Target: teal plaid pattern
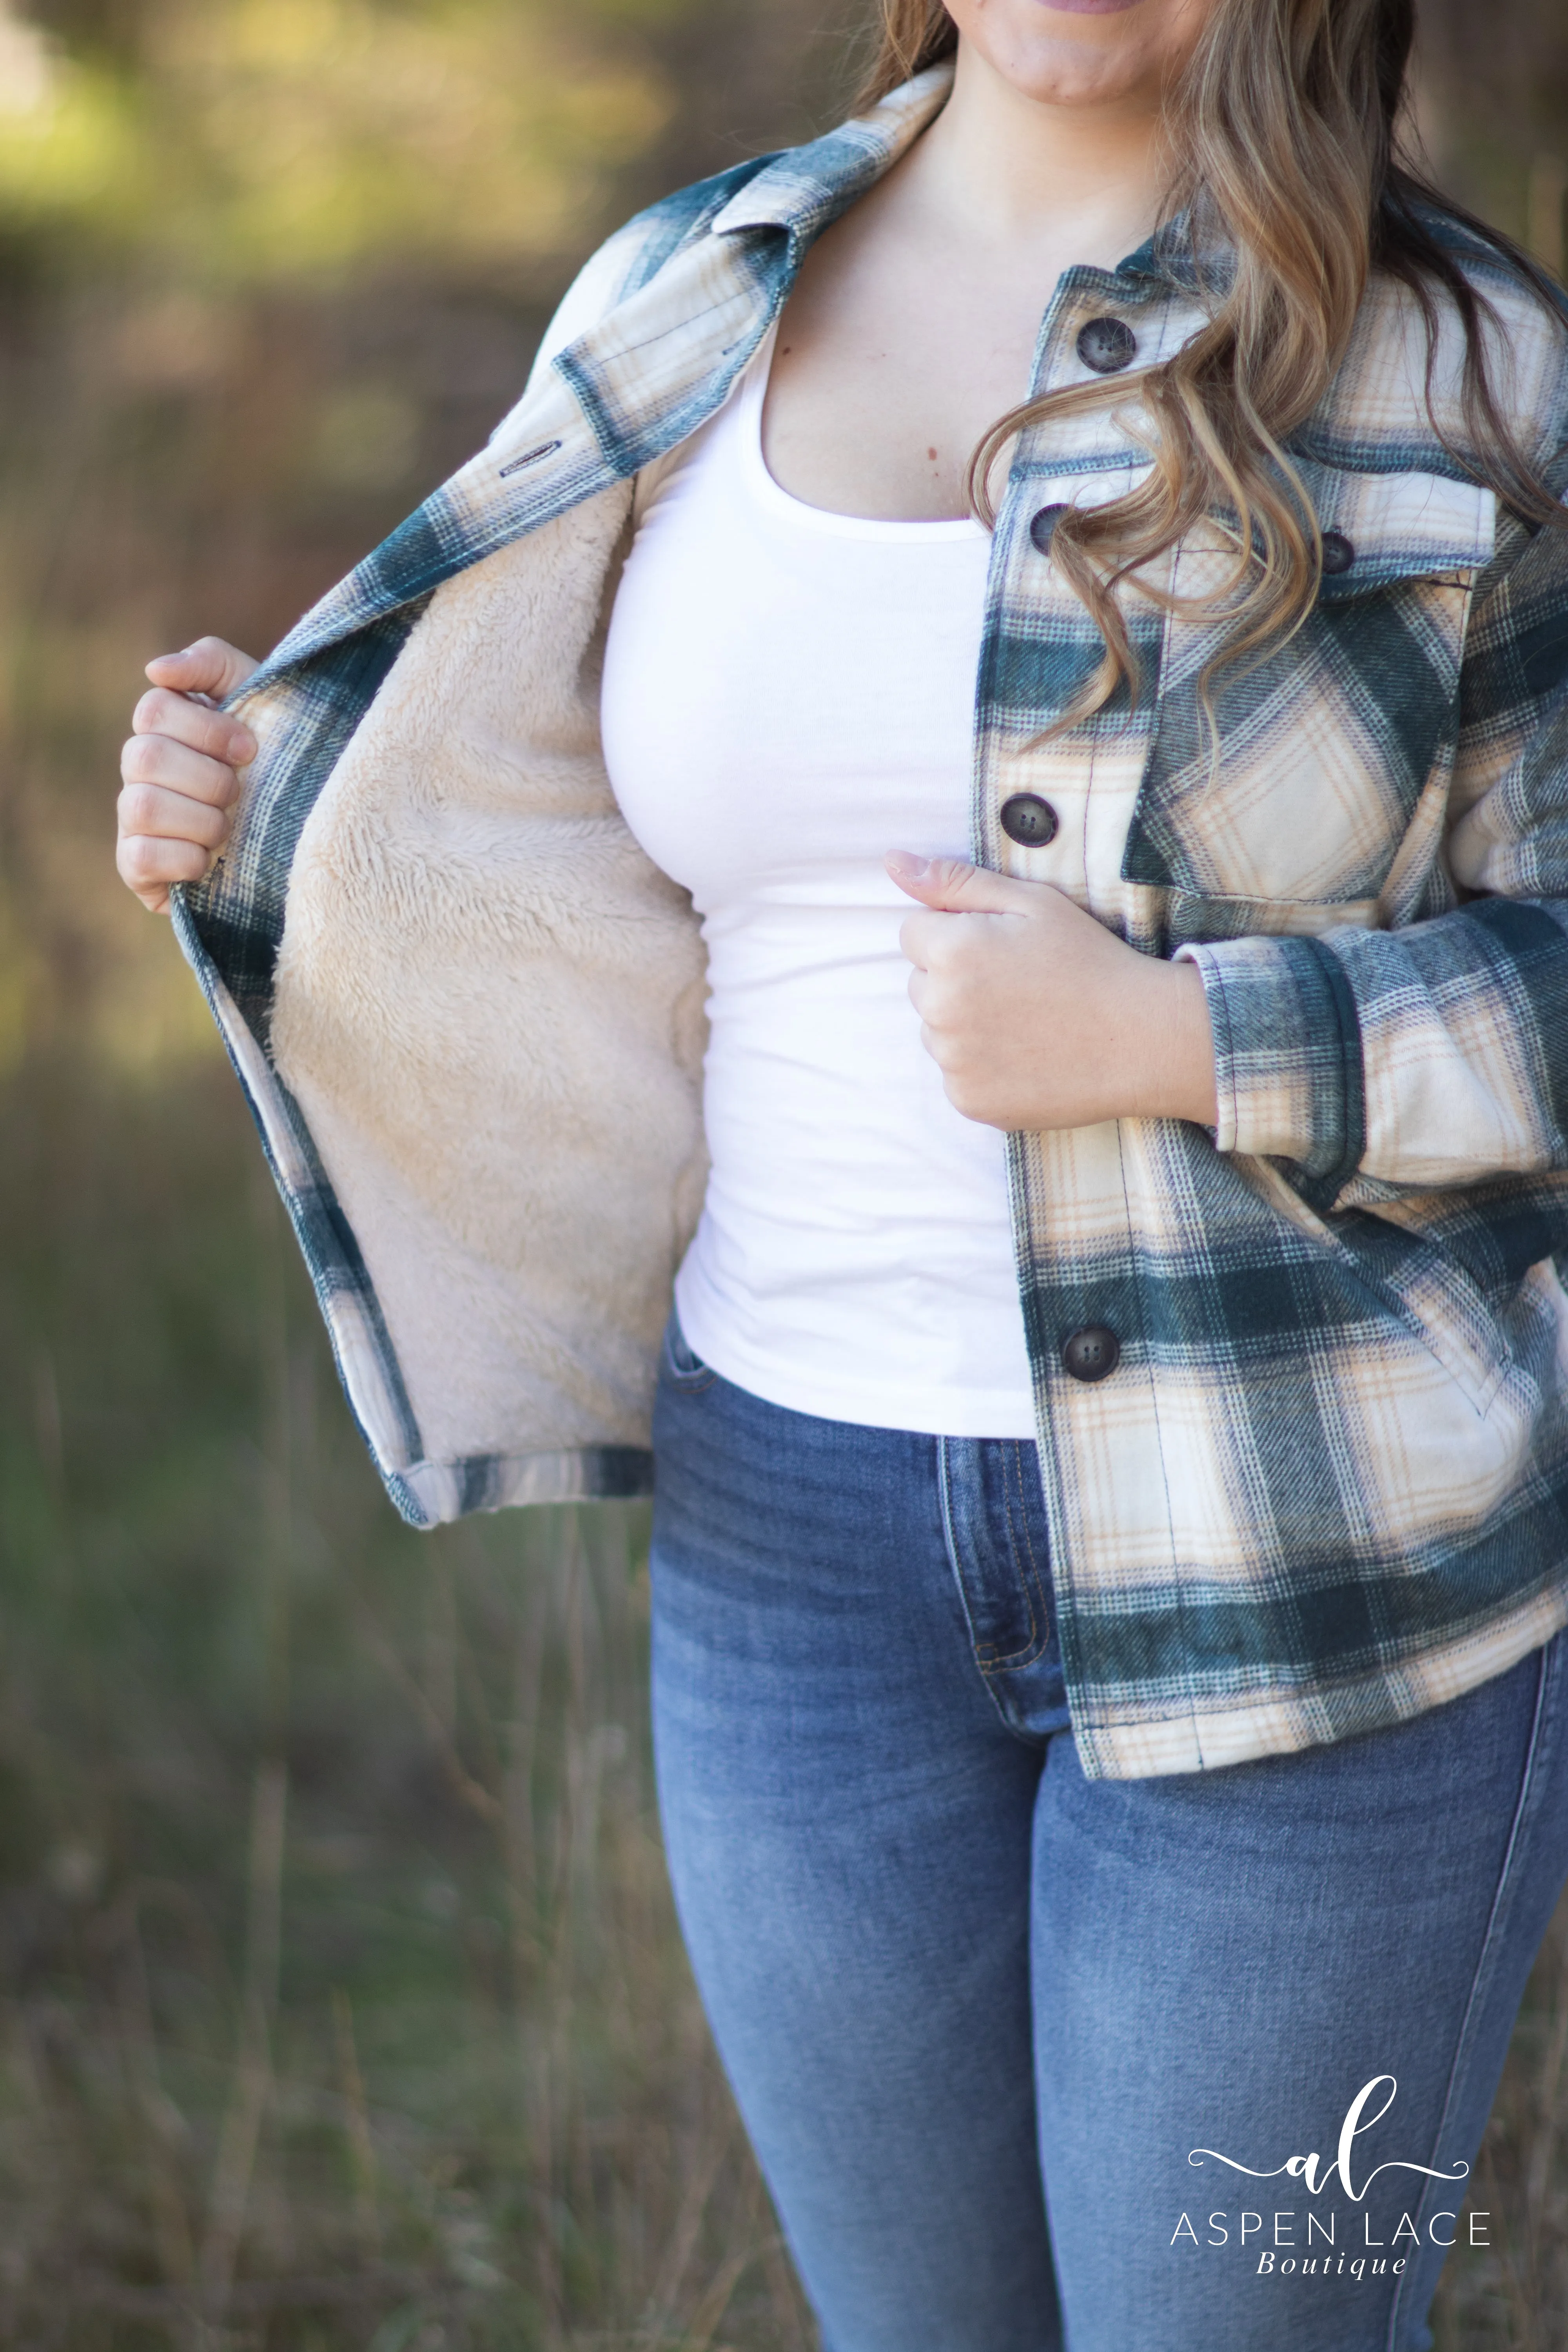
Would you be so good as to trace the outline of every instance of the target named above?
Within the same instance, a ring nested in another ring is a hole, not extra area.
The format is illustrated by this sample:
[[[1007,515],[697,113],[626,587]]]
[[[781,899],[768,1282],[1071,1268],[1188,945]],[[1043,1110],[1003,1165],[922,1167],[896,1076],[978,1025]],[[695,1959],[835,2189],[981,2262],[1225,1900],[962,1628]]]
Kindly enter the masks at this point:
[[[1568,1247],[1568,532],[1524,526],[1467,474],[1455,330],[1446,327],[1431,377],[1408,299],[1374,286],[1334,386],[1290,453],[1323,525],[1350,552],[1291,640],[1218,677],[1216,762],[1199,703],[1211,633],[1127,591],[1138,687],[1061,737],[1040,739],[1099,659],[1100,642],[1038,545],[1043,508],[1112,497],[1138,477],[1137,375],[1108,381],[1102,411],[1019,440],[995,531],[975,730],[973,854],[987,866],[1058,884],[1143,951],[1196,962],[1214,1019],[1221,1107],[1217,1131],[1149,1120],[1010,1139],[1015,1216],[1065,1662],[1085,1768],[1115,1777],[1212,1767],[1390,1725],[1489,1678],[1568,1622],[1568,1310],[1554,1266]],[[489,446],[298,625],[244,692],[267,709],[267,740],[229,855],[176,918],[260,1124],[363,1428],[399,1508],[422,1525],[503,1499],[493,1463],[428,1464],[365,1270],[298,1111],[267,1059],[271,991],[296,842],[337,759],[441,582],[651,462],[711,415],[777,315],[810,241],[898,158],[946,94],[942,68],[814,145],[746,164],[655,205],[608,242],[571,291],[525,395]],[[1179,347],[1203,315],[1180,238],[1167,233],[1110,271],[1068,271],[1045,309],[1035,384],[1085,381],[1081,330],[1108,316],[1132,330],[1141,366]],[[1516,415],[1544,472],[1568,487],[1568,334],[1489,247],[1436,220],[1499,319]],[[555,1461],[536,1487],[541,1499],[643,1491],[647,1456],[611,1447]],[[1001,829],[1001,805],[1021,789],[1049,798],[1062,821],[1053,845],[1021,849]],[[1069,1375],[1064,1342],[1089,1324],[1116,1331],[1120,1364],[1095,1384]],[[1164,583],[1195,592],[1226,560],[1217,525],[1171,557]]]

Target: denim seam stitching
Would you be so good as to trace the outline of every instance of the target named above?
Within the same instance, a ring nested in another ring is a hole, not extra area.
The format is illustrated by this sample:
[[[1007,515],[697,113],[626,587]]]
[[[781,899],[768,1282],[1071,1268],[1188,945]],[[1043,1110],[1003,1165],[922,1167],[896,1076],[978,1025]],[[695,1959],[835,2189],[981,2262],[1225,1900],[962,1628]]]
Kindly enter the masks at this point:
[[[1018,1588],[1023,1592],[1029,1618],[1027,1642],[1019,1649],[993,1658],[988,1664],[981,1658],[976,1648],[976,1661],[984,1675],[1020,1670],[1037,1661],[1043,1648],[1033,1606],[1019,1562],[1017,1540],[1014,1527],[1012,1504],[1006,1475],[1006,1451],[1005,1447],[1003,1455],[1004,1506],[1010,1553]]]
[[[1015,1664],[1028,1663],[1026,1650],[987,1661],[981,1652],[995,1645],[980,1643],[976,1639],[974,1619],[952,1517],[949,1442],[945,1437],[938,1439],[939,1491],[945,1547],[951,1570],[956,1584],[970,1639],[972,1657],[1000,1712],[1000,1702],[989,1685],[994,1675]],[[1031,1640],[1035,1633],[1031,1616]]]
[[[1029,1612],[1029,1640],[1025,1648],[995,1662],[995,1671],[1014,1671],[1037,1663],[1050,1642],[1050,1622],[1027,1529],[1026,1498],[1024,1487],[1020,1441],[1013,1440],[1004,1451],[1004,1498],[1010,1549],[1016,1572]],[[1018,1474],[1024,1552],[1029,1561],[1026,1574],[1021,1559],[1018,1535],[1015,1526],[1008,1467],[1009,1459]]]

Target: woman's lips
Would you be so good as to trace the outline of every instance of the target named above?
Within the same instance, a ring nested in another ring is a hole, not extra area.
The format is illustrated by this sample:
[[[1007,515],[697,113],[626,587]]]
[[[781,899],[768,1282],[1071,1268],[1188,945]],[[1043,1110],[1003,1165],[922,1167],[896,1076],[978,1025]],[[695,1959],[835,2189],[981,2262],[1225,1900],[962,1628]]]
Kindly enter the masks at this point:
[[[1102,14],[1118,13],[1135,5],[1141,5],[1141,0],[1040,0],[1040,5],[1054,12],[1068,13]]]

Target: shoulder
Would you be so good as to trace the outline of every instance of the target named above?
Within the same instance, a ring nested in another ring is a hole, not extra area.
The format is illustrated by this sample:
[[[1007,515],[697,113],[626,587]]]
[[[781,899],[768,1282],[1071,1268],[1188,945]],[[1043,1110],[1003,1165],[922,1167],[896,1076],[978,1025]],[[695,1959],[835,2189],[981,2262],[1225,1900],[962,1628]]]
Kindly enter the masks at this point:
[[[945,59],[889,93],[866,111],[799,145],[763,153],[675,192],[638,213],[594,254],[570,288],[542,341],[534,377],[576,338],[592,331],[610,311],[647,287],[672,261],[700,245],[751,184],[765,175],[768,183],[756,215],[747,218],[744,206],[727,226],[775,229],[813,236],[890,167],[944,105],[952,83],[952,62]]]
[[[1327,457],[1358,467],[1464,472],[1453,452],[1468,446],[1467,366],[1472,331],[1460,294],[1435,278],[1426,281],[1426,299],[1385,270],[1370,280],[1343,362],[1307,434]],[[1497,404],[1531,463],[1545,475],[1568,474],[1568,297],[1548,278],[1535,276],[1507,247],[1493,243],[1468,221],[1434,205],[1422,205],[1415,215],[1474,301],[1472,316],[1481,336]]]
[[[704,236],[718,214],[760,173],[779,158],[767,152],[676,191],[634,215],[591,256],[567,290],[547,329],[532,368],[535,379],[556,355],[590,330],[619,304],[648,284],[673,257]]]
[[[945,103],[953,78],[949,59],[929,68],[881,99],[868,110],[799,145],[766,152],[676,191],[635,215],[593,255],[570,287],[544,336],[529,383],[531,388],[554,358],[655,280],[671,263],[702,243],[732,205],[737,215],[724,226],[814,235],[878,179],[910,144]],[[745,190],[766,175],[753,214],[735,203]]]

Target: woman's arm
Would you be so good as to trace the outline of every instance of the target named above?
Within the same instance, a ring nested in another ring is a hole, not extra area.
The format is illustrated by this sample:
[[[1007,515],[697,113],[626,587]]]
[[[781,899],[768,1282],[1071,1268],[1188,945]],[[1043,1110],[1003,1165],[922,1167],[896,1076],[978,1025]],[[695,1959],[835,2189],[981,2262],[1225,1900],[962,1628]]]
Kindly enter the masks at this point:
[[[1454,911],[1392,930],[1336,929],[1318,938],[1257,938],[1182,950],[1202,972],[1215,1035],[1220,1149],[1294,1162],[1297,1186],[1320,1207],[1332,1206],[1353,1181],[1418,1192],[1568,1168],[1568,530],[1544,529],[1487,597],[1472,619],[1449,834],[1449,866],[1462,889],[1479,894]]]
[[[146,666],[153,688],[138,703],[121,758],[122,788],[118,803],[117,866],[123,881],[152,912],[168,913],[173,886],[204,879],[228,837],[243,787],[240,771],[257,755],[257,741],[248,728],[216,709],[258,666],[255,659],[216,637],[205,637],[180,654],[159,657]],[[628,278],[646,259],[650,215],[639,215],[593,255],[567,291],[545,334],[521,401],[496,427],[492,442],[504,436],[556,353],[593,326],[625,291]]]
[[[252,731],[213,707],[232,694],[258,666],[251,656],[208,636],[183,652],[148,664],[153,691],[141,698],[122,755],[117,862],[122,879],[150,910],[167,913],[173,886],[203,880],[228,836],[244,784],[238,772],[258,754]],[[710,219],[767,159],[751,160],[649,207],[613,235],[581,269],[547,329],[522,398],[495,429],[492,445],[516,430],[529,401],[556,355],[598,323],[626,296],[647,282],[688,243],[701,238]]]
[[[1568,1168],[1568,530],[1542,530],[1479,608],[1471,624],[1448,847],[1454,878],[1474,898],[1454,911],[1392,930],[1334,929],[1317,937],[1258,937],[1184,949],[1171,965],[1135,953],[1054,889],[952,866],[915,876],[910,860],[889,861],[901,885],[936,911],[905,923],[913,998],[954,1104],[984,1122],[1026,1129],[1068,1127],[1116,1116],[1175,1116],[1213,1127],[1221,1150],[1279,1159],[1317,1208],[1331,1208],[1360,1181],[1373,1192],[1424,1192]]]

